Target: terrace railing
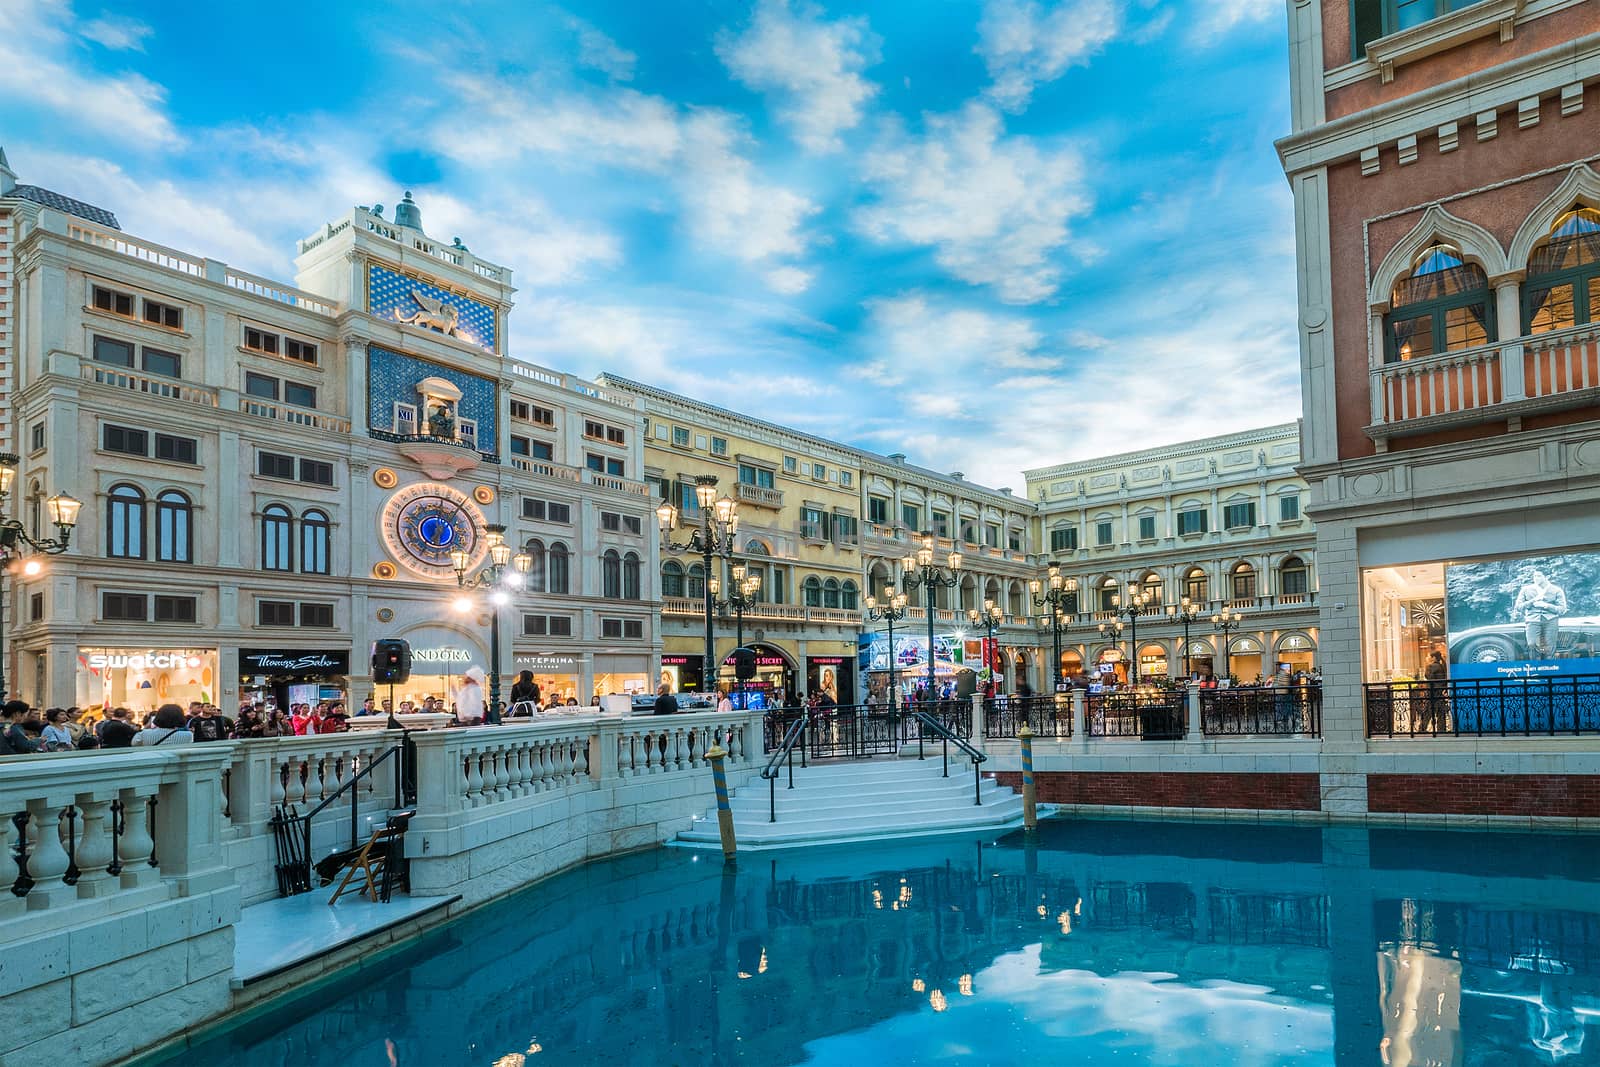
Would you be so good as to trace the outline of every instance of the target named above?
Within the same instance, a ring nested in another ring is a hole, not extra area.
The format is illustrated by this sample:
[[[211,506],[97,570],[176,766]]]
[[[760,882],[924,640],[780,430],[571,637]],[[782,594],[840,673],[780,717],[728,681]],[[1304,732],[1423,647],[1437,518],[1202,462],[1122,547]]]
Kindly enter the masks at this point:
[[[1089,737],[1121,737],[1148,740],[1180,740],[1186,735],[1186,694],[1180,690],[1125,690],[1106,693],[1091,693],[1087,695],[1086,732]]]
[[[1013,739],[1025,723],[1036,736],[1051,738],[1069,738],[1073,731],[1073,704],[1065,693],[1059,697],[1049,694],[1028,696],[1002,695],[984,701],[984,737],[990,739]]]
[[[1495,737],[1576,736],[1600,734],[1600,675],[1574,675],[1561,677],[1387,682],[1364,686],[1367,735],[1376,738],[1447,737],[1452,736]]]
[[[1206,736],[1285,736],[1318,737],[1321,732],[1321,686],[1307,685],[1272,688],[1203,689],[1199,691],[1202,733]]]

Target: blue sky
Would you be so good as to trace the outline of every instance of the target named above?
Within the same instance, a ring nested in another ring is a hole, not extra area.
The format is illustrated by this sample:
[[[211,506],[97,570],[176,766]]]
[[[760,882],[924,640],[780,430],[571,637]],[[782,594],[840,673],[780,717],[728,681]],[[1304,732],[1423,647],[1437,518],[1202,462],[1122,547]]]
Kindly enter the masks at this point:
[[[293,279],[294,240],[358,203],[392,205],[408,187],[422,206],[427,230],[517,271],[511,354],[589,376],[608,370],[995,485],[1020,486],[1024,468],[1292,419],[1299,410],[1290,198],[1270,143],[1288,129],[1285,25],[1282,0],[834,0],[688,0],[356,5],[348,3],[195,5],[0,0],[0,138],[19,177],[114,209],[129,232],[276,278]]]

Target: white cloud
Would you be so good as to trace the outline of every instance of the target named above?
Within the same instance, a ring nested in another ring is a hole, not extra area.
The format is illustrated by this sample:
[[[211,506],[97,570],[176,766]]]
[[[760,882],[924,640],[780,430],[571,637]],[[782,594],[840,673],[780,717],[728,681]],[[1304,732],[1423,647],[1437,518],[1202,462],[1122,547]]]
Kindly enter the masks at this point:
[[[1036,85],[1057,79],[1070,67],[1085,63],[1118,35],[1122,22],[1121,6],[1114,0],[1067,0],[1048,6],[1034,0],[987,0],[979,25],[979,43],[975,50],[984,60],[992,82],[987,95],[1006,111],[1019,112],[1026,108]]]
[[[1194,23],[1191,38],[1200,43],[1212,43],[1238,28],[1284,18],[1284,6],[1281,0],[1229,0],[1220,4],[1206,3],[1197,5],[1203,14]]]
[[[812,272],[793,267],[781,267],[768,272],[765,276],[767,286],[775,292],[787,295],[799,294],[809,288],[813,280]]]
[[[623,48],[599,29],[579,18],[571,17],[568,24],[577,36],[579,64],[586,68],[599,71],[618,81],[628,81],[633,78],[637,59],[636,54]]]
[[[878,40],[861,17],[826,22],[818,9],[803,3],[797,12],[787,0],[761,0],[748,28],[740,35],[722,34],[715,49],[733,77],[749,88],[775,97],[777,118],[791,129],[797,142],[810,152],[831,152],[841,147],[840,132],[856,127],[877,87],[861,76],[861,71],[877,60]]]
[[[145,147],[172,147],[182,142],[166,110],[166,90],[137,73],[104,74],[80,67],[70,48],[75,34],[84,30],[73,25],[71,12],[63,4],[49,0],[0,0],[0,73],[0,97],[13,107],[30,106],[55,113],[79,128]]]
[[[803,253],[807,242],[803,222],[820,208],[794,191],[761,180],[754,165],[739,152],[743,137],[736,119],[725,113],[707,110],[691,112],[682,125],[684,146],[680,187],[689,228],[700,242],[748,263],[793,256]]]
[[[878,194],[876,203],[858,211],[857,222],[875,241],[932,247],[940,267],[966,282],[992,286],[1008,303],[1035,303],[1055,294],[1061,279],[1060,259],[1070,242],[1069,221],[1088,212],[1091,207],[1080,158],[1069,146],[1050,147],[1025,137],[1004,135],[999,114],[984,105],[971,104],[954,115],[926,116],[927,136],[918,140],[897,129],[864,158],[865,178]],[[1092,257],[1093,249],[1081,242],[1076,250],[1080,259]]]
[[[678,109],[670,101],[626,88],[616,88],[590,94],[573,92],[549,95],[525,80],[512,81],[466,73],[446,77],[447,88],[460,96],[462,105],[485,116],[488,121],[462,125],[456,112],[440,118],[431,137],[437,151],[478,167],[510,163],[527,151],[563,157],[576,163],[617,165],[648,170],[663,170],[681,150]]]
[[[127,50],[144,52],[144,41],[153,34],[153,28],[133,18],[103,14],[102,16],[82,24],[79,31],[81,36],[110,50]]]

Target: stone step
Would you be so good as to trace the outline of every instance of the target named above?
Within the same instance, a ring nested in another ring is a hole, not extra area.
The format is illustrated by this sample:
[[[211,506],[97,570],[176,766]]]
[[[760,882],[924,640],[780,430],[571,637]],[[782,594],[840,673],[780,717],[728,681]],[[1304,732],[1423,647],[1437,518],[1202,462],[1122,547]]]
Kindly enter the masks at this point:
[[[865,810],[882,811],[891,806],[919,805],[933,807],[962,802],[973,803],[973,784],[969,779],[955,788],[910,789],[896,792],[870,795],[829,792],[824,793],[778,790],[775,806],[765,791],[755,791],[732,796],[729,807],[736,813],[749,810],[767,811],[774,805],[778,811]],[[984,797],[1009,788],[1000,786],[992,780],[984,780],[979,794]]]
[[[793,769],[796,786],[803,781],[841,785],[885,782],[901,783],[920,777],[941,778],[945,767],[941,758],[880,763],[812,765],[802,768],[797,762]],[[971,763],[951,758],[949,767],[951,776],[971,773]],[[780,785],[786,785],[789,777],[788,767],[778,768]],[[758,773],[751,777],[750,781],[765,783]]]
[[[935,812],[947,812],[965,808],[977,808],[1005,801],[1016,795],[1008,788],[986,790],[981,795],[983,804],[974,804],[970,789],[956,797],[946,796],[931,804],[928,799],[900,801],[887,801],[870,805],[853,804],[844,801],[812,806],[776,807],[777,821],[826,821],[837,818],[851,818],[859,816],[872,816],[883,822],[903,819],[914,820],[917,816]],[[765,821],[769,815],[769,808],[763,804],[744,807],[730,806],[737,824],[746,819]]]

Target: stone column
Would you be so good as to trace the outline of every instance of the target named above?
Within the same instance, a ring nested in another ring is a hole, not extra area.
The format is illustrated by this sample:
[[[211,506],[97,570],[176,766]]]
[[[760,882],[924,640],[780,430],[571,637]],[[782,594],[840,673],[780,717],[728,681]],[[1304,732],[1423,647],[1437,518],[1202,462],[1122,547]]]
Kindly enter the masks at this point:
[[[1500,370],[1503,401],[1507,402],[1523,399],[1527,396],[1524,366],[1524,346],[1521,342],[1522,331],[1520,293],[1525,271],[1517,270],[1490,280],[1494,290],[1497,333],[1495,340],[1500,343]]]
[[[159,790],[153,830],[157,861],[163,878],[177,882],[179,896],[193,895],[232,884],[233,872],[227,867],[221,843],[221,774],[231,763],[240,742],[223,741],[183,747],[175,754],[178,773]]]

